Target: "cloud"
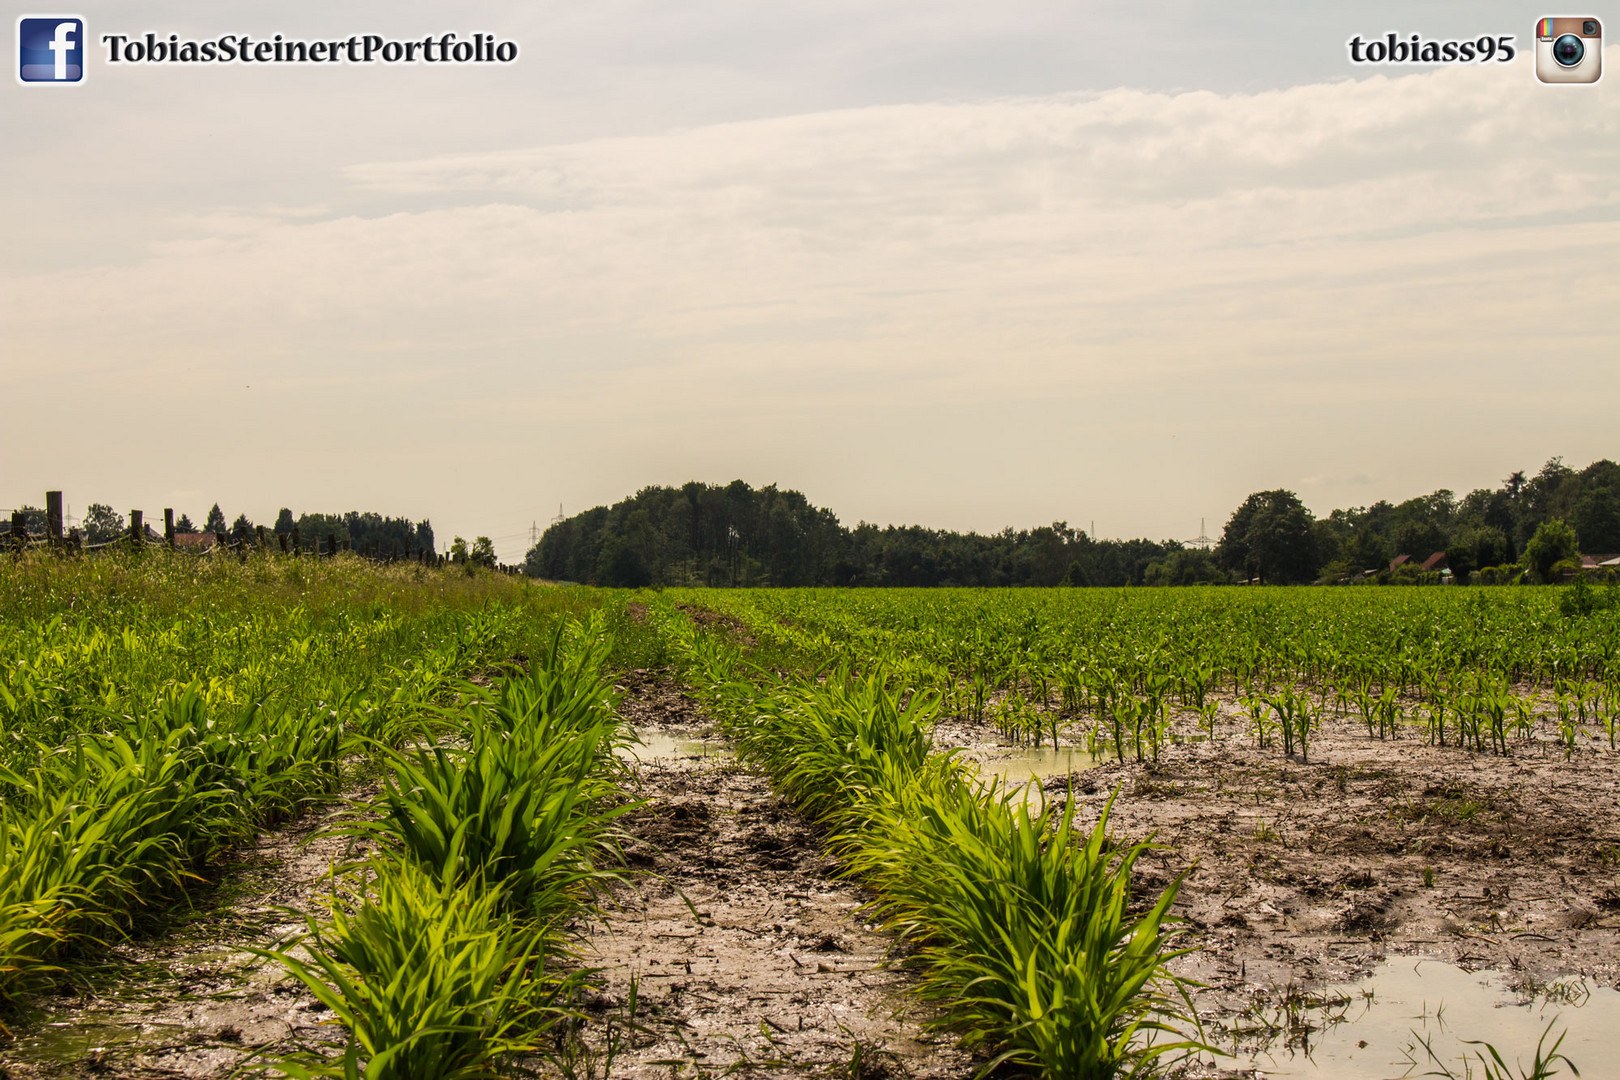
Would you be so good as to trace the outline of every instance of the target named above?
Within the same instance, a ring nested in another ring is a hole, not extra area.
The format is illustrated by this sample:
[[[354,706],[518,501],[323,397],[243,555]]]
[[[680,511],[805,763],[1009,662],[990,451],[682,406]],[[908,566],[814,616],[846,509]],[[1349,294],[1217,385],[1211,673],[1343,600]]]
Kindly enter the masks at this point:
[[[613,484],[646,482],[650,462],[719,468],[740,450],[757,463],[887,456],[926,472],[946,415],[963,428],[947,452],[981,456],[957,475],[1027,470],[1026,488],[1048,486],[1081,444],[1139,462],[1161,460],[1170,430],[1206,472],[1271,468],[1280,439],[1297,438],[1284,476],[1317,475],[1322,499],[1337,498],[1347,457],[1388,478],[1441,443],[1463,452],[1492,435],[1480,416],[1510,416],[1527,392],[1606,377],[1613,359],[1620,124],[1612,78],[1592,88],[1541,88],[1523,63],[1314,84],[1252,94],[1114,92],[848,109],[526,149],[357,165],[346,169],[345,216],[264,206],[197,206],[137,263],[11,275],[0,298],[8,361],[0,383],[37,394],[67,377],[96,373],[102,387],[161,397],[163,385],[253,387],[289,417],[341,416],[366,394],[388,403],[365,437],[392,419],[520,453],[613,441]],[[1563,427],[1572,439],[1615,397],[1598,383]],[[1559,419],[1535,412],[1523,422],[1558,437]],[[1545,374],[1526,384],[1532,357]]]
[[[561,334],[679,345],[760,335],[789,343],[922,332],[942,321],[1049,323],[1081,338],[1136,333],[1114,318],[1072,320],[1075,310],[1166,307],[1254,313],[1255,289],[1284,278],[1314,290],[1379,290],[1382,281],[1444,276],[1469,257],[1607,241],[1604,223],[1584,239],[1558,226],[1589,219],[1611,224],[1620,194],[1620,119],[1610,81],[1577,97],[1528,83],[1521,64],[1318,84],[1250,95],[1122,90],[1088,95],[854,109],[527,150],[353,166],[346,175],[373,202],[374,212],[331,220],[284,209],[199,208],[138,266],[19,277],[7,321],[27,339],[36,312],[60,332],[53,307],[93,293],[108,322],[201,342],[243,327],[237,347],[256,351],[315,335],[367,353],[408,341],[485,352]],[[1391,267],[1388,258],[1415,237],[1433,237],[1434,253]],[[1480,228],[1526,227],[1550,215],[1554,222],[1538,236],[1486,236]],[[448,201],[434,208],[389,212],[426,196]]]

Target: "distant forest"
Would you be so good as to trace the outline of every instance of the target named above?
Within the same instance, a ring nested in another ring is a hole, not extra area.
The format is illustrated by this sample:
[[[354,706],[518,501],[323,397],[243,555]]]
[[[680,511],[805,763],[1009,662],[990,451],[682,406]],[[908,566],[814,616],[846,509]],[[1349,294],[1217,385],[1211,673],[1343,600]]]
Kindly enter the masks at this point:
[[[295,519],[289,508],[283,508],[268,532],[289,534],[298,527],[302,545],[312,550],[315,542],[331,535],[340,541],[347,540],[356,548],[363,548],[375,543],[382,552],[434,550],[434,534],[429,520],[412,523],[408,518],[389,518],[374,512],[351,511],[341,514],[305,513]],[[224,533],[234,541],[241,542],[255,535],[255,523],[243,513],[227,524],[227,515],[216,502],[199,526],[185,513],[176,518],[176,532],[180,534],[203,532],[214,534]],[[127,534],[124,516],[105,504],[91,503],[80,522],[84,541],[92,545],[102,544]],[[46,534],[46,509],[26,505],[20,508],[28,534],[39,536]],[[148,536],[160,537],[162,522],[147,515],[145,525]]]
[[[1256,492],[1235,509],[1213,551],[1187,547],[1175,540],[1098,540],[1063,523],[985,535],[911,526],[842,525],[831,510],[814,506],[800,492],[769,486],[757,489],[739,480],[723,486],[692,482],[676,487],[649,487],[614,505],[593,508],[552,525],[525,557],[525,571],[533,577],[613,586],[1108,586],[1219,583],[1256,579],[1280,583],[1358,580],[1375,571],[1379,580],[1413,579],[1420,563],[1441,552],[1459,582],[1490,568],[1484,580],[1512,580],[1515,572],[1547,568],[1577,552],[1620,554],[1620,465],[1602,459],[1577,472],[1555,458],[1532,476],[1516,471],[1496,489],[1478,489],[1459,499],[1447,489],[1394,504],[1384,501],[1315,518],[1292,491]],[[1390,564],[1404,554],[1415,564],[1404,572],[1392,572]]]

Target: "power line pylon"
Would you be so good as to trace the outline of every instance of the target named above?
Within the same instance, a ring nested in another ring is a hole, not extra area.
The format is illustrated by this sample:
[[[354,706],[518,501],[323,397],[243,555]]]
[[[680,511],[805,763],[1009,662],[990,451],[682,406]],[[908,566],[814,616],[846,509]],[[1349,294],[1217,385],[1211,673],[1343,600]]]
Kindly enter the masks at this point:
[[[1216,545],[1217,541],[1213,538],[1208,536],[1205,527],[1205,519],[1200,518],[1200,532],[1197,537],[1183,542],[1186,546],[1195,547],[1206,550]]]

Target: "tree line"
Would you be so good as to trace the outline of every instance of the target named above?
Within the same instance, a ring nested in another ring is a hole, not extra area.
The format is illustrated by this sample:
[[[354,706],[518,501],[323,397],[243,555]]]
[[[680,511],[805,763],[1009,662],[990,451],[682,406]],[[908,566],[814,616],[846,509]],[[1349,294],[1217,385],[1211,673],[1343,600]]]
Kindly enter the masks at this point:
[[[1389,564],[1402,554],[1419,564],[1440,551],[1459,581],[1488,569],[1485,580],[1510,580],[1517,571],[1543,576],[1577,551],[1620,553],[1620,466],[1603,459],[1577,472],[1555,458],[1533,477],[1516,471],[1496,489],[1478,489],[1459,500],[1449,489],[1407,500],[1334,511],[1318,520],[1290,490],[1255,492],[1233,512],[1213,552],[1169,540],[1099,540],[1063,523],[984,535],[912,526],[841,525],[833,511],[815,506],[801,493],[770,485],[757,489],[740,480],[721,486],[692,481],[679,487],[648,487],[613,505],[596,507],[553,524],[526,555],[524,571],[534,577],[618,587],[671,586],[1088,586],[1169,585],[1259,580],[1270,583],[1361,580],[1372,570],[1378,580],[1411,578],[1411,572],[1390,572]]]
[[[282,508],[269,532],[290,535],[296,527],[305,548],[330,535],[358,549],[375,544],[379,551],[409,553],[421,550],[434,551],[434,532],[427,518],[415,523],[404,517],[392,518],[373,512],[350,511],[342,514],[304,513],[295,518],[289,508]],[[176,534],[225,534],[232,542],[243,543],[256,536],[256,524],[245,514],[239,514],[231,524],[218,503],[213,504],[200,528],[185,512],[178,515],[175,524]],[[84,543],[95,545],[110,542],[128,534],[124,516],[107,504],[90,503],[81,521]],[[20,508],[28,533],[35,535],[46,534],[46,509],[27,506]],[[147,532],[156,537],[148,518]]]
[[[1620,555],[1620,465],[1603,458],[1578,471],[1553,457],[1533,477],[1516,470],[1495,489],[1476,489],[1459,500],[1448,488],[1396,504],[1381,500],[1370,506],[1336,510],[1317,520],[1292,492],[1281,490],[1253,494],[1231,515],[1214,556],[1220,568],[1241,578],[1271,582],[1336,581],[1373,574],[1380,580],[1416,580],[1420,566],[1391,567],[1402,555],[1417,565],[1439,553],[1456,580],[1510,581],[1527,574],[1532,580],[1551,580],[1560,566],[1580,553]]]

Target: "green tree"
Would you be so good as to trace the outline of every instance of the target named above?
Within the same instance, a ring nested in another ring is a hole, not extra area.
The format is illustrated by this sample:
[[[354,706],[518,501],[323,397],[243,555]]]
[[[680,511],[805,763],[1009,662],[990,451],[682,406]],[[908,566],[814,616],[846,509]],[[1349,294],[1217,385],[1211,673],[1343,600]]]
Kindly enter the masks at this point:
[[[227,525],[225,517],[219,505],[215,503],[209,512],[205,521],[204,532],[216,535],[227,531]]]
[[[1553,568],[1558,562],[1575,556],[1577,552],[1577,538],[1574,529],[1560,519],[1552,519],[1540,525],[1524,549],[1524,560],[1540,583],[1547,583],[1552,580]]]
[[[1294,492],[1279,489],[1251,494],[1228,521],[1217,554],[1218,561],[1227,568],[1270,583],[1287,583],[1313,580],[1317,567],[1317,555],[1313,532],[1313,517]]]
[[[187,514],[182,513],[176,521],[175,528],[177,533],[193,533],[198,530]]]
[[[230,532],[232,539],[239,543],[245,542],[254,535],[254,526],[250,519],[244,514],[240,514],[232,526]]]
[[[469,551],[467,543],[461,536],[454,536],[450,551],[450,558],[452,562],[458,565],[467,563],[469,559]]]
[[[125,532],[124,517],[105,504],[92,503],[87,509],[83,519],[85,541],[90,544],[100,544],[120,538]]]
[[[1612,492],[1600,490],[1588,490],[1580,498],[1575,508],[1574,523],[1581,549],[1587,552],[1620,553],[1620,499]]]
[[[282,507],[272,530],[277,534],[290,533],[295,525],[295,520],[289,508]]]
[[[492,569],[496,566],[496,556],[491,539],[486,536],[480,536],[474,539],[468,558],[473,564]]]
[[[1182,548],[1172,551],[1167,559],[1149,564],[1144,573],[1144,584],[1152,586],[1183,586],[1201,584],[1223,583],[1230,580],[1229,575],[1218,566],[1213,555],[1207,551],[1195,548]]]

